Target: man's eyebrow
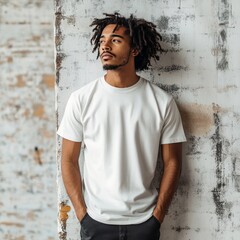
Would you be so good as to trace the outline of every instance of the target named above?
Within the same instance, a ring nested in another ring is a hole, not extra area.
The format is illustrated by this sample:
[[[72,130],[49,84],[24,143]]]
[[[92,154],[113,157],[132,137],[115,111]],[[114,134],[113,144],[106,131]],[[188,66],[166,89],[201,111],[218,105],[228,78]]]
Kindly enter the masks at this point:
[[[109,36],[114,37],[118,37],[124,39],[124,37],[120,35],[116,34],[112,34]],[[100,38],[104,38],[105,36],[106,35],[101,35]]]

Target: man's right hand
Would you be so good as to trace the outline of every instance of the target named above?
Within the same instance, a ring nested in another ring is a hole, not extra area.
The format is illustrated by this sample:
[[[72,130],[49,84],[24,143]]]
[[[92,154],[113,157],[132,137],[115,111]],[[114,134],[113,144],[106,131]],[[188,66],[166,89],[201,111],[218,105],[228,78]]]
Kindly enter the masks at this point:
[[[71,201],[74,208],[75,214],[79,221],[81,221],[86,214],[87,210],[86,211],[86,206],[83,195],[82,188],[82,183],[79,164],[78,159],[79,161],[81,146],[81,142],[76,142],[63,138],[62,143],[62,151],[61,166],[63,181],[66,191]]]
[[[87,213],[87,211],[88,210],[84,209],[80,211],[77,211],[77,217],[79,221],[80,223],[84,217]]]

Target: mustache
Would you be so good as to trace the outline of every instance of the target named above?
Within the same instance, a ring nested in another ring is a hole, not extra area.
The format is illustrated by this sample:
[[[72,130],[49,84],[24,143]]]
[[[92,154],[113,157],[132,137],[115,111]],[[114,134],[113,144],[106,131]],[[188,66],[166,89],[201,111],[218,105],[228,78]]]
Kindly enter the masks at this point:
[[[102,57],[102,55],[107,53],[108,54],[113,55],[111,56],[115,56],[115,55],[108,51],[105,51],[99,56]]]

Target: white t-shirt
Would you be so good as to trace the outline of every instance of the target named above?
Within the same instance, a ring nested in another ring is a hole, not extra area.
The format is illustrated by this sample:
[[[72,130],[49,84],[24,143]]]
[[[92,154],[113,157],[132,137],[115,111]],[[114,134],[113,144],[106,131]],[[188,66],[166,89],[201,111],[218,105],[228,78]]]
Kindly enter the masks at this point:
[[[172,97],[156,85],[140,77],[139,81],[130,87],[122,88],[115,87],[107,83],[103,77],[89,83],[72,93],[68,101],[63,118],[57,133],[62,137],[70,140],[84,144],[84,171],[83,181],[84,197],[86,204],[88,214],[94,219],[100,222],[108,224],[136,224],[141,223],[150,218],[157,201],[158,192],[154,186],[153,182],[158,156],[159,148],[160,144],[166,144],[186,141],[179,112],[175,103]]]

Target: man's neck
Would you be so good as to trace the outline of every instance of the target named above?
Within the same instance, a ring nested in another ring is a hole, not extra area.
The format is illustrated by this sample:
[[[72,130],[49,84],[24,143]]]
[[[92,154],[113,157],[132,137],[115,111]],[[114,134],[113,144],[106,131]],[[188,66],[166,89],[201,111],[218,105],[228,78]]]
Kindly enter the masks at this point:
[[[115,87],[123,88],[132,86],[133,85],[139,80],[139,76],[137,75],[135,71],[132,72],[112,70],[108,70],[106,75],[104,77],[106,82]]]

